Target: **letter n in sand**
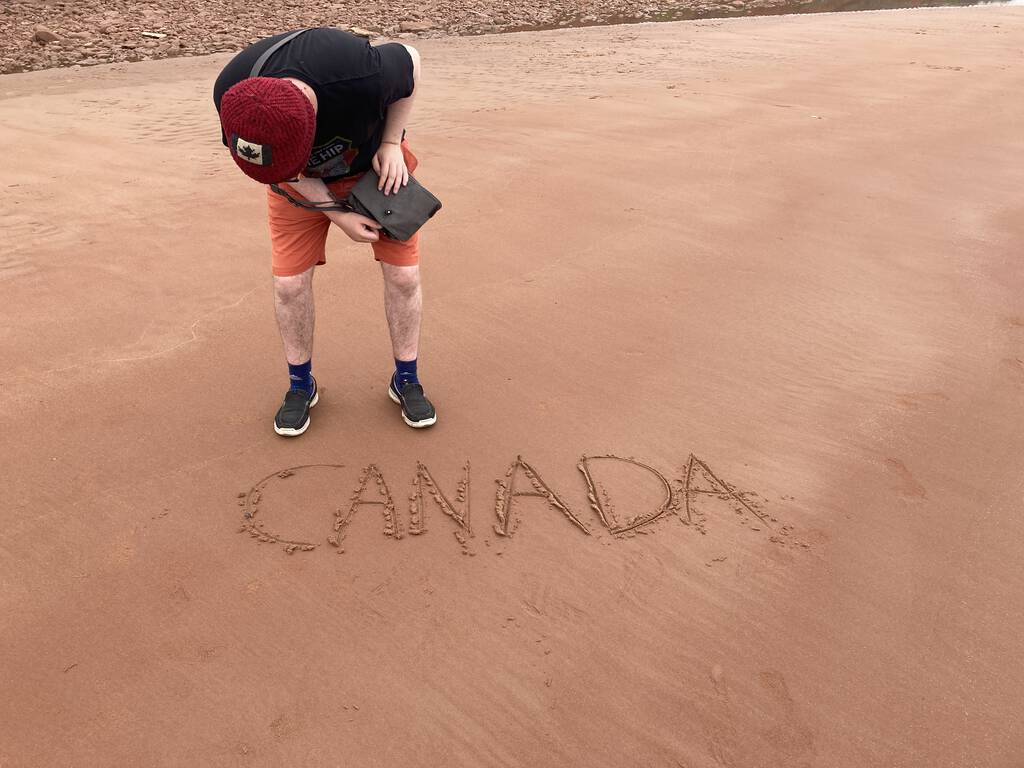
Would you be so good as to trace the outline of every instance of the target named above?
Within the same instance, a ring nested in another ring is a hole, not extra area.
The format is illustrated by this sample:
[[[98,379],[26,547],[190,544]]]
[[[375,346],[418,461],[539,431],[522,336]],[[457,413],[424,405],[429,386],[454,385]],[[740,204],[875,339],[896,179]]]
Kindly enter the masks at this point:
[[[454,533],[462,548],[467,549],[467,536],[472,536],[470,520],[470,463],[467,461],[463,469],[463,477],[457,485],[455,499],[459,506],[452,503],[434,479],[429,470],[422,462],[417,462],[417,469],[413,484],[413,491],[409,498],[410,504],[410,517],[409,534],[418,535],[426,532],[426,505],[424,495],[430,495],[443,513],[456,523],[458,528]]]

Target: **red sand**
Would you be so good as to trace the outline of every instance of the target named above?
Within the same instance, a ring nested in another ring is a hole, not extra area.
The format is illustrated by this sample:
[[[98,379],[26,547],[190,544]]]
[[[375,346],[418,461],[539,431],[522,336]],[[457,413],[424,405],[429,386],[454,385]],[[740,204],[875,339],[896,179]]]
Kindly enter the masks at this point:
[[[426,321],[421,368],[441,419],[426,433],[407,430],[384,392],[389,360],[378,273],[367,250],[336,239],[318,282],[317,372],[323,391],[310,432],[294,442],[275,437],[270,424],[285,381],[272,310],[262,191],[239,174],[220,145],[209,85],[227,56],[0,78],[0,138],[6,148],[0,222],[3,506],[0,510],[0,765],[703,766],[980,766],[1024,765],[1021,458],[1024,453],[1023,99],[1024,9],[982,8],[735,20],[422,41],[427,80],[411,132],[424,164],[418,175],[446,204],[425,232]],[[592,509],[578,458],[612,453],[653,467],[597,458],[586,463],[599,509]],[[246,509],[261,537],[317,545],[307,553],[246,536]],[[360,501],[392,498],[393,509],[351,499],[367,466],[374,465]],[[434,501],[428,473],[447,499],[449,519]]]

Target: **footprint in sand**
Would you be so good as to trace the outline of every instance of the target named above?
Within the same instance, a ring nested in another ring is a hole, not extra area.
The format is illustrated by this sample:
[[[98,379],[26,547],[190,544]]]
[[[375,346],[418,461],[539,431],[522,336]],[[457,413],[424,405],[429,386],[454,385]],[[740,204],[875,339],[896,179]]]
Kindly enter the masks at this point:
[[[777,750],[779,755],[791,760],[813,756],[814,752],[814,732],[803,723],[799,715],[785,678],[783,674],[776,670],[765,670],[760,673],[760,682],[777,704],[777,712],[781,712],[780,722],[762,731],[763,737]]]
[[[896,489],[900,494],[906,497],[922,499],[927,497],[926,489],[918,482],[902,461],[890,457],[885,460],[886,467],[891,473],[895,475],[898,481]]]
[[[715,692],[720,696],[724,698],[728,698],[728,694],[725,681],[725,677],[723,667],[718,664],[714,664],[710,671],[710,675]]]
[[[918,410],[924,408],[933,407],[941,403],[949,402],[949,398],[946,394],[940,391],[932,392],[910,392],[902,393],[896,397],[896,402],[902,407],[909,410]]]

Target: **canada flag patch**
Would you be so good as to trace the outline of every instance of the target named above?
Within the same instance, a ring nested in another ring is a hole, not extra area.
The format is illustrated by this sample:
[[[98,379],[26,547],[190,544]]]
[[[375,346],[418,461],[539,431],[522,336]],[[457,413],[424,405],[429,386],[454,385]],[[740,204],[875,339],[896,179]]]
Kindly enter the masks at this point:
[[[236,157],[256,165],[267,166],[272,163],[271,150],[271,146],[252,142],[250,142],[237,136],[233,136],[233,153]]]

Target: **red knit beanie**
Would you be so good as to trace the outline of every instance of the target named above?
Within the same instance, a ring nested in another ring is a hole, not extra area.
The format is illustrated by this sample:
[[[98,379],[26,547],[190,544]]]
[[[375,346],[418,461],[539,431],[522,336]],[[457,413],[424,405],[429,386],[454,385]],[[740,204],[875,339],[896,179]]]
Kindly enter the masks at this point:
[[[224,93],[220,107],[221,124],[234,160],[247,175],[264,184],[278,183],[298,176],[308,163],[316,128],[316,116],[312,104],[293,82],[280,78],[254,77],[238,82]]]

